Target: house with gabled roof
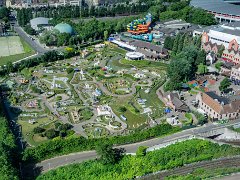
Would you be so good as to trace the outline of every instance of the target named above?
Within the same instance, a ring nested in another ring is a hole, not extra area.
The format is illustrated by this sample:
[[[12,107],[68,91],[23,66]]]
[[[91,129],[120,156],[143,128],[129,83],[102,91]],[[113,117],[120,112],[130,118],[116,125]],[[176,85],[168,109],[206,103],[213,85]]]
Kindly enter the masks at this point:
[[[227,119],[235,119],[239,117],[240,111],[240,99],[238,98],[227,98],[219,96],[214,92],[212,91],[210,92],[203,92],[199,93],[196,97],[196,100],[198,103],[199,108],[205,112],[208,116],[209,117],[214,120]]]

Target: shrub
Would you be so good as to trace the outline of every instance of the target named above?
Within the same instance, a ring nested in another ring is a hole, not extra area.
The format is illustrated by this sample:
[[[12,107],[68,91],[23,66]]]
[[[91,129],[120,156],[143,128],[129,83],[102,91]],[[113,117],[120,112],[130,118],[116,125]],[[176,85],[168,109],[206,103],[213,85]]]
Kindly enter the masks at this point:
[[[124,106],[120,106],[119,109],[119,111],[123,113],[127,111],[127,108]]]
[[[45,131],[45,129],[40,127],[36,127],[33,129],[33,133],[36,134],[41,133]]]
[[[56,131],[54,129],[50,129],[45,132],[45,136],[49,139],[52,139],[58,135]]]
[[[141,156],[145,156],[146,155],[146,151],[148,147],[146,146],[141,146],[137,149],[136,154],[136,156],[141,157]]]

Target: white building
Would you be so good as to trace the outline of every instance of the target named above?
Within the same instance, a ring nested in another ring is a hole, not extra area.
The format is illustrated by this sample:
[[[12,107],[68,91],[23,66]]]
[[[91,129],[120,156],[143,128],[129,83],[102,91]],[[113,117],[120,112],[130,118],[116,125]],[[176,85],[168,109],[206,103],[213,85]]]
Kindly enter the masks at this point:
[[[41,17],[36,17],[38,18],[31,19],[30,22],[31,27],[35,30],[39,30],[40,28],[40,26],[49,26],[49,22],[48,24],[49,20],[49,18]]]
[[[145,55],[139,52],[127,52],[125,58],[129,60],[141,60],[145,58]]]
[[[210,41],[211,41],[212,44],[216,43],[218,45],[224,45],[226,49],[229,49],[229,43],[234,40],[236,40],[237,43],[240,44],[240,22],[231,22],[233,23],[229,23],[218,26],[212,26],[195,30],[193,33],[193,36],[199,35],[203,35],[202,40],[203,43]]]
[[[112,110],[111,107],[110,107],[106,105],[101,105],[103,106],[98,106],[96,110],[97,110],[97,116],[102,116],[111,115],[112,113],[111,114]]]

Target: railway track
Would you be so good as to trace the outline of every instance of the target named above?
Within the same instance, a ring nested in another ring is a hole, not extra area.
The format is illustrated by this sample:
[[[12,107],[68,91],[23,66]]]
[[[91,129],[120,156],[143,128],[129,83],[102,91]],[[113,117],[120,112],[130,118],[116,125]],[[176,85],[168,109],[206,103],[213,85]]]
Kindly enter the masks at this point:
[[[209,161],[204,161],[202,162],[185,165],[181,167],[170,170],[157,172],[152,174],[147,175],[140,177],[136,178],[138,179],[145,180],[163,180],[165,177],[175,175],[185,175],[192,172],[197,169],[201,168],[206,169],[227,168],[234,167],[240,167],[240,156],[237,156],[233,157],[217,159]]]

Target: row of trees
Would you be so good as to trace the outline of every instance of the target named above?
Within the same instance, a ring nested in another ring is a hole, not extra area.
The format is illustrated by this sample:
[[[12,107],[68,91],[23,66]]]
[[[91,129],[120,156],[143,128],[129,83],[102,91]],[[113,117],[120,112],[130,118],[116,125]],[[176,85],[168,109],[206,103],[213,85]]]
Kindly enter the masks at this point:
[[[207,13],[205,10],[191,7],[189,6],[184,7],[183,9],[179,9],[178,5],[177,7],[176,5],[176,9],[172,10],[168,10],[164,12],[160,13],[160,18],[161,20],[174,19],[182,19],[190,23],[204,25],[213,25],[217,23],[215,19],[214,20],[214,15]],[[182,5],[181,7],[183,7]]]
[[[206,61],[206,52],[200,49],[201,45],[201,38],[199,37],[192,37],[187,34],[183,34],[179,33],[176,37],[168,37],[166,38],[164,43],[164,47],[170,50],[171,50],[171,59],[172,59],[168,67],[167,72],[169,79],[169,80],[166,86],[165,85],[165,90],[175,90],[180,89],[183,82],[185,82],[194,78],[196,73],[199,74],[203,74],[207,72]]]
[[[0,179],[10,179],[15,180],[19,179],[18,176],[18,172],[14,166],[12,166],[16,164],[16,160],[20,158],[17,157],[17,148],[16,146],[14,137],[12,133],[9,128],[7,120],[3,115],[2,108],[0,110],[0,168]]]
[[[233,147],[229,145],[218,145],[218,144],[203,140],[194,139],[189,141],[180,142],[158,150],[146,153],[144,153],[144,148],[141,148],[142,153],[137,156],[124,156],[119,162],[114,164],[114,166],[110,164],[104,164],[99,160],[95,160],[89,161],[82,163],[68,166],[60,168],[56,170],[50,171],[38,177],[37,180],[50,179],[134,179],[139,176],[163,170],[171,169],[188,164],[201,161],[210,160],[222,157],[229,156],[240,155],[240,148]]]
[[[29,8],[27,9],[23,8],[18,10],[17,13],[18,21],[20,25],[20,26],[24,26],[34,17],[44,17],[58,19],[74,18],[78,18],[83,17],[81,18],[94,17],[104,17],[108,16],[127,15],[136,14],[138,13],[145,12],[149,9],[150,5],[149,3],[139,3],[135,4],[119,4],[112,6],[107,6],[94,7],[96,6],[86,7],[82,6],[81,8],[78,6],[67,6],[49,7]]]
[[[83,137],[76,138],[58,139],[44,143],[38,146],[39,147],[29,148],[25,149],[24,153],[23,154],[23,160],[26,161],[39,161],[56,156],[76,152],[94,149],[104,142],[108,143],[109,144],[125,144],[137,142],[145,140],[150,138],[157,137],[168,134],[174,133],[180,130],[180,128],[176,127],[172,127],[171,125],[167,124],[162,124],[147,130],[141,131],[137,131],[133,133],[126,136],[117,136],[105,138],[93,139],[86,139]]]
[[[124,31],[126,29],[126,25],[132,20],[135,18],[133,17],[125,17],[127,18],[122,18],[117,21],[110,20],[104,21],[100,21],[94,18],[93,20],[87,21],[80,20],[78,23],[74,23],[70,21],[64,21],[67,23],[71,25],[75,31],[75,35],[72,36],[66,33],[60,33],[60,32],[56,30],[50,31],[44,31],[40,39],[41,42],[46,44],[46,45],[50,46],[55,45],[53,46],[72,45],[79,45],[85,42],[92,42],[98,40],[103,40],[101,39],[107,40],[108,36],[113,33],[118,32]],[[55,25],[61,22],[60,20],[52,20],[51,23]]]
[[[183,49],[183,47],[189,46],[191,44],[195,46],[195,47],[200,49],[201,45],[201,38],[196,36],[196,37],[189,36],[189,34],[185,33],[180,33],[175,37],[169,37],[171,36],[166,37],[165,41],[164,42],[164,47],[169,50],[171,50],[173,54],[177,54],[181,52]]]
[[[33,17],[33,15],[31,9],[27,8],[21,8],[23,9],[18,9],[17,12],[17,19],[18,23],[20,26],[24,26],[28,24]]]

